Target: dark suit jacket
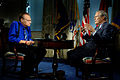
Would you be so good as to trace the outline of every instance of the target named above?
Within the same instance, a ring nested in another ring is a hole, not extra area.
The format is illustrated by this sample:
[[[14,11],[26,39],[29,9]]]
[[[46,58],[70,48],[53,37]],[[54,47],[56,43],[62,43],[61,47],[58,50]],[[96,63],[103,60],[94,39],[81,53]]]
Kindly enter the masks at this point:
[[[115,35],[115,33],[119,30],[117,28],[111,25],[106,22],[104,23],[103,23],[100,29],[96,32],[94,36],[93,35],[89,36],[87,35],[83,36],[84,40],[85,38],[87,42],[85,45],[85,47],[91,49],[96,50],[97,47],[98,51],[98,55],[97,56],[102,58],[110,56],[109,52],[112,52],[110,51],[113,46],[111,46],[112,44],[110,43],[113,43]]]

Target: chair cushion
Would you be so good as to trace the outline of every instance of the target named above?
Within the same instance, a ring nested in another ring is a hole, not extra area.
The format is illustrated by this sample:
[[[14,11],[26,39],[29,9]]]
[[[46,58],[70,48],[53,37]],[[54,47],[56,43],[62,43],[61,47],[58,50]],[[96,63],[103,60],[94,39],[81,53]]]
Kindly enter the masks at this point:
[[[16,57],[15,53],[11,52],[7,52],[7,54],[6,52],[4,56],[8,59],[16,59]],[[17,55],[18,60],[24,60],[24,57],[25,55],[21,53],[18,53],[18,57]]]
[[[96,58],[95,63],[96,64],[106,64],[111,62],[109,61],[111,61],[109,57],[102,59]],[[84,63],[87,64],[92,64],[93,62],[92,57],[84,57],[83,60]]]

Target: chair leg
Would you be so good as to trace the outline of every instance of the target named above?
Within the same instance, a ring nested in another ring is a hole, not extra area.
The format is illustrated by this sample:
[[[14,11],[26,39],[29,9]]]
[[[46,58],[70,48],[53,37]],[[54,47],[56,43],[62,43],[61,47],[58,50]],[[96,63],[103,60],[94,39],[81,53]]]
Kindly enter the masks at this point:
[[[82,80],[89,80],[88,75],[89,77],[89,72],[84,72],[83,70],[82,75]]]
[[[23,74],[24,70],[24,61],[21,61],[21,71]]]
[[[3,60],[2,71],[2,75],[5,75],[6,71],[5,67],[6,69],[6,60],[3,56],[2,62]]]
[[[18,56],[16,56],[15,63],[14,70],[15,72],[18,64]]]
[[[34,66],[35,70],[35,74],[38,74],[38,65],[36,63]]]
[[[78,77],[79,76],[78,73],[78,67],[76,67],[76,76]]]
[[[87,65],[84,65],[82,69],[82,80],[89,80],[90,73],[89,68]]]

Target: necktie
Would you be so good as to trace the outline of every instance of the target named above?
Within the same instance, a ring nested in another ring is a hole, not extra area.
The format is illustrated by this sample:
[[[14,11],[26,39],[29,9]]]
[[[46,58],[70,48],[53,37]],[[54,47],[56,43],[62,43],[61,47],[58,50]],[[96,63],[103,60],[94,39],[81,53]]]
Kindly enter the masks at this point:
[[[99,25],[95,27],[96,32],[99,28],[100,26],[100,25]]]
[[[95,32],[93,32],[93,35],[95,35],[95,33],[99,30],[99,26],[96,26],[95,28]]]
[[[26,29],[24,29],[24,36],[26,37],[24,37],[27,42],[27,36]]]

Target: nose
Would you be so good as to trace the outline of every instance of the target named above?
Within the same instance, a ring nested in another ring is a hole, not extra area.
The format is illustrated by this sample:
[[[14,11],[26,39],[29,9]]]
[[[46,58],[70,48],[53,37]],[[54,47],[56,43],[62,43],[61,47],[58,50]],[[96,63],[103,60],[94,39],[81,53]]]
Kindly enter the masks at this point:
[[[94,21],[96,18],[97,17],[94,17]]]
[[[31,21],[28,22],[31,24]]]

